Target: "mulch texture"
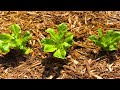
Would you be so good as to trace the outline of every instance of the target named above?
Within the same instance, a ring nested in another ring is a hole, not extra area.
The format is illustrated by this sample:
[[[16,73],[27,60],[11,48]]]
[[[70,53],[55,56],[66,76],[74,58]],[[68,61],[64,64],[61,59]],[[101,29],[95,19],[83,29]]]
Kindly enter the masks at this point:
[[[0,78],[3,79],[116,79],[120,78],[120,50],[115,51],[108,54],[108,53],[104,51],[100,51],[102,50],[87,38],[93,34],[97,35],[98,31],[97,33],[98,28],[102,28],[105,34],[107,30],[112,29],[119,31],[120,31],[120,11],[0,11],[0,33],[10,33],[9,26],[15,23],[20,25],[22,30],[22,33],[27,30],[31,31],[32,39],[29,41],[28,46],[32,48],[33,52],[31,54],[27,55],[22,55],[19,51],[11,50],[11,52],[5,55],[4,56],[1,52],[0,57]],[[71,47],[68,49],[66,58],[65,60],[54,58],[51,53],[45,53],[40,42],[43,38],[49,36],[45,31],[48,28],[52,28],[56,29],[57,25],[64,22],[66,22],[70,31],[73,33],[74,37],[74,41]]]

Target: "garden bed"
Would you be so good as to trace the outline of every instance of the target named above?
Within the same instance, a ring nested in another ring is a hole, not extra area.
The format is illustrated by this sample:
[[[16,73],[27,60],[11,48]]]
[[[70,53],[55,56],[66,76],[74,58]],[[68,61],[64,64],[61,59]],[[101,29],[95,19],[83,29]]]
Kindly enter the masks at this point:
[[[21,53],[17,51],[12,50],[11,52],[6,55],[0,54],[0,78],[3,79],[116,79],[120,78],[120,49],[110,53],[109,56],[106,51],[101,51],[101,49],[88,39],[89,36],[93,34],[97,35],[98,33],[98,28],[102,28],[104,33],[108,30],[110,29],[114,29],[115,30],[120,31],[120,12],[118,11],[0,11],[0,33],[10,33],[9,26],[13,24],[19,24],[22,30],[22,33],[27,30],[32,34],[32,38],[33,39],[29,40],[28,46],[34,51],[31,54],[27,55],[21,55]],[[66,58],[65,60],[61,59],[58,59],[52,56],[52,55],[53,54],[44,52],[42,46],[40,42],[42,39],[48,35],[45,31],[47,28],[56,28],[57,25],[64,22],[66,22],[70,31],[73,33],[74,37],[74,41],[71,47],[68,49]]]

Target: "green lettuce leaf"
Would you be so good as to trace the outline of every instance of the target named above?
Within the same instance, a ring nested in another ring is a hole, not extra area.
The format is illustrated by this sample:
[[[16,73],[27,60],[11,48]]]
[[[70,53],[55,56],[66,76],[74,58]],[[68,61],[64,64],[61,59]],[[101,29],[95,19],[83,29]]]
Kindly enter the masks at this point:
[[[59,58],[64,59],[66,55],[66,52],[63,48],[62,50],[58,49],[53,55],[55,57]]]
[[[59,41],[54,30],[55,29],[49,28],[45,31],[50,34],[51,38],[55,41],[53,42],[59,43]]]
[[[18,24],[14,24],[10,26],[10,30],[12,31],[12,35],[16,38],[18,38],[16,39],[20,38],[21,29],[19,25]]]
[[[31,39],[30,32],[28,31],[27,30],[22,38],[22,44],[25,45],[26,45],[29,40]]]
[[[66,35],[65,40],[63,40],[69,44],[72,44],[73,40],[73,34],[70,32],[69,31]]]
[[[57,50],[56,46],[54,45],[45,44],[44,48],[44,52],[55,52],[53,51]]]
[[[11,40],[12,38],[13,37],[9,34],[0,34],[0,41],[2,41],[6,42]]]
[[[64,23],[60,24],[57,26],[58,31],[61,32],[66,33],[68,29],[67,25]]]

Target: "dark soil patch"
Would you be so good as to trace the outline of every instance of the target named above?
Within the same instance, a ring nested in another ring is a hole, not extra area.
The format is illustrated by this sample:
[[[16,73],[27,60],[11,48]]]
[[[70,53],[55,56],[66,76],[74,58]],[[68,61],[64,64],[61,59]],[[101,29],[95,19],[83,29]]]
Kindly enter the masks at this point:
[[[10,52],[5,55],[1,57],[0,58],[0,64],[2,64],[2,65],[5,69],[10,67],[14,67],[13,68],[18,66],[20,63],[21,62],[25,62],[27,58],[19,51],[17,50],[11,50]]]
[[[52,74],[53,78],[51,79],[55,79],[58,78],[61,74],[60,73],[62,69],[63,71],[63,66],[66,65],[67,65],[68,61],[69,60],[63,60],[51,57],[50,57],[48,58],[47,58],[43,60],[42,61],[42,65],[45,66],[45,69],[44,69],[42,78],[45,79],[47,78],[45,77],[50,77]]]

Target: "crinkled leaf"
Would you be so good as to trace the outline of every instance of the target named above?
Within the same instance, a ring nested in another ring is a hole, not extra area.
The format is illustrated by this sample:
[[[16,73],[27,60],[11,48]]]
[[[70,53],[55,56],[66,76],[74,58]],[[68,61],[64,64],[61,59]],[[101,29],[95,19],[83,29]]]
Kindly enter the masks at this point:
[[[66,52],[63,48],[62,50],[58,49],[53,55],[55,57],[59,58],[64,59],[66,55]]]
[[[59,41],[57,37],[56,36],[54,29],[50,28],[49,28],[45,31],[50,34],[51,38],[55,41],[54,42],[58,43]]]
[[[54,44],[54,41],[50,39],[44,38],[46,39],[42,39],[41,41],[42,45],[47,44]]]
[[[117,31],[113,33],[112,36],[112,42],[119,42],[120,38],[120,32],[117,32]]]
[[[70,32],[69,31],[66,35],[66,36],[64,41],[71,45],[73,40],[73,34]]]
[[[2,49],[2,45],[3,41],[0,41],[0,51]]]
[[[54,45],[45,44],[44,48],[44,52],[55,52],[53,51],[57,50],[56,46]]]
[[[99,37],[102,37],[103,35],[101,27],[100,29],[99,27],[98,32]]]
[[[23,53],[27,55],[32,52],[32,49],[24,47],[20,49],[24,52]]]
[[[120,36],[120,32],[118,31],[114,31],[112,34],[112,36],[116,37],[119,36]]]
[[[66,55],[66,50],[64,49],[60,49],[62,57],[62,59],[64,59]]]
[[[15,45],[15,48],[20,48],[20,47],[22,44],[22,40],[20,39],[16,39],[10,43]]]
[[[6,42],[11,40],[12,38],[10,34],[0,34],[0,41],[2,41]]]
[[[32,49],[28,48],[26,49],[24,54],[28,55],[28,54],[32,52]]]
[[[70,47],[72,45],[66,42],[64,42],[63,45],[66,49]]]
[[[60,24],[57,26],[58,31],[58,35],[57,35],[59,40],[61,40],[65,37],[64,36],[68,29],[67,25],[64,23]]]
[[[104,36],[106,38],[108,38],[112,35],[113,31],[114,30],[108,30]]]
[[[100,41],[96,41],[95,44],[101,47],[103,47],[103,45]]]
[[[58,40],[61,41],[64,37],[65,33],[61,32],[60,31],[57,35]]]
[[[10,44],[12,37],[8,34],[0,34],[0,50],[4,53],[8,53],[10,51],[9,46],[10,48]]]
[[[15,44],[19,44],[15,41],[17,40],[11,40],[10,45],[11,48],[15,48],[17,45]],[[18,42],[20,43],[19,40]]]
[[[27,30],[22,38],[22,44],[26,45],[29,40],[31,39],[30,32],[28,31]]]
[[[19,25],[18,24],[14,24],[10,26],[10,30],[12,31],[12,36],[13,34],[15,38],[20,38],[21,29]]]
[[[112,42],[113,37],[112,36],[108,38],[103,39],[105,40],[101,42],[107,43],[106,44],[108,47]]]
[[[112,30],[108,30],[106,34],[105,36],[104,34],[104,38],[106,38],[102,41],[106,44],[104,47],[107,51],[110,51],[117,50],[118,46],[117,48],[118,45],[117,44],[119,42],[120,38],[119,33],[116,33],[116,32]],[[115,44],[116,43],[116,46]]]
[[[62,58],[62,56],[59,48],[58,50],[56,50],[54,54],[53,55],[53,56],[58,58]]]
[[[95,42],[95,44],[99,46],[104,49],[104,50],[109,51],[117,50],[118,48],[118,43],[120,39],[120,32],[115,31],[111,30],[108,30],[105,35],[102,35],[102,33],[99,29],[98,33],[99,35],[99,39],[97,39],[97,37],[93,35],[91,36],[90,37],[91,40]]]
[[[109,45],[113,45],[114,43],[118,43],[120,39],[120,33],[118,32],[114,32],[110,35],[112,36],[108,36],[110,37],[106,39],[106,43]]]
[[[108,39],[112,40],[111,39],[113,38],[111,36],[113,32],[113,30],[108,30],[106,34],[101,37],[100,40],[102,42],[108,43]],[[110,38],[110,37],[111,37],[112,38]]]
[[[117,50],[118,46],[117,48],[117,45],[110,45],[109,47],[109,51]]]
[[[23,54],[28,54],[32,52],[32,49],[26,47],[22,45],[21,45],[19,49],[21,50]]]
[[[95,35],[92,35],[88,38],[91,40],[95,42],[99,40],[98,39]]]
[[[59,32],[63,32],[63,33],[67,32],[68,28],[66,24],[67,23],[62,23],[58,25],[57,28]]]
[[[8,53],[10,50],[10,44],[8,43],[3,43],[1,49],[2,52],[4,53]]]
[[[115,42],[119,42],[120,40],[120,36],[119,36],[115,38],[111,41]]]

